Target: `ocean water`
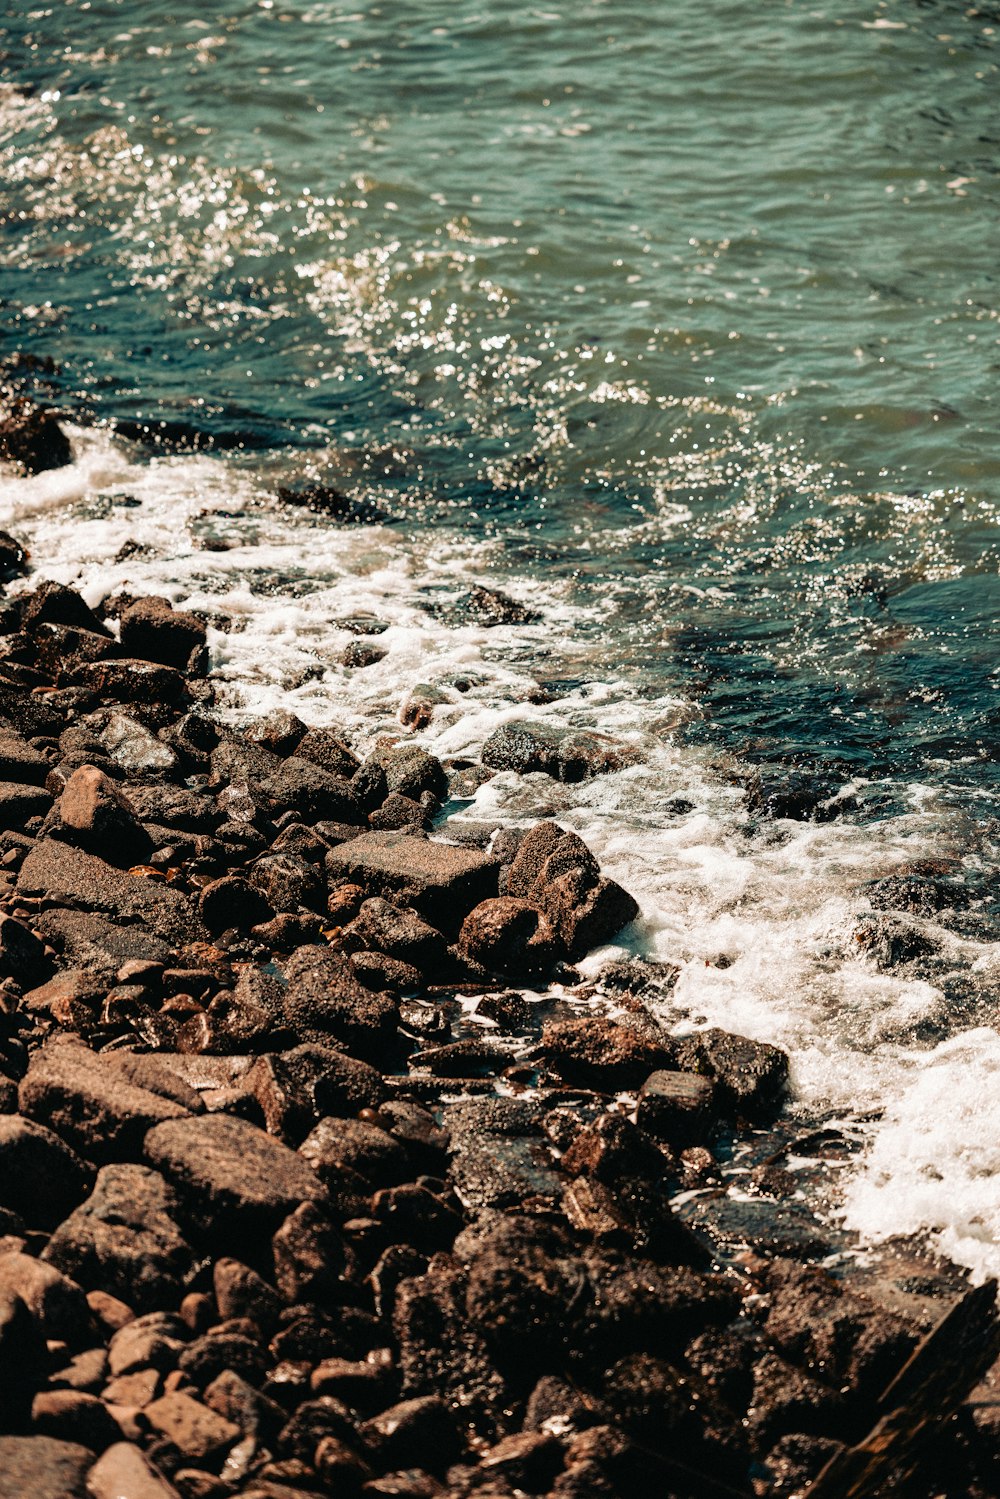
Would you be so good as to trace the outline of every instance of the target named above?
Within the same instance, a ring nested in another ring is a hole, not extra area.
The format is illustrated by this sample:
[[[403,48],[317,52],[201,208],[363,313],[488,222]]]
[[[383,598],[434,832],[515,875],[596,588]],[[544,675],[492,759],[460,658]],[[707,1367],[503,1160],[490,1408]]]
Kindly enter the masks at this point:
[[[518,0],[193,4],[0,1],[0,356],[27,390],[65,413],[74,465],[28,479],[0,470],[0,522],[28,541],[38,574],[76,584],[95,603],[110,589],[152,590],[207,613],[223,711],[236,722],[283,703],[311,722],[340,724],[360,749],[390,731],[414,686],[433,683],[441,700],[419,738],[440,755],[474,755],[499,723],[523,717],[602,730],[635,746],[635,765],[578,786],[504,773],[448,812],[461,824],[555,817],[579,830],[643,906],[624,946],[681,966],[662,1019],[681,1028],[717,1022],[790,1049],[797,1111],[841,1119],[860,1144],[824,1208],[870,1241],[916,1232],[979,1275],[1000,1272],[1000,673],[1000,449],[997,438],[1000,9],[927,0],[781,0],[750,7],[727,0]],[[386,517],[348,526],[281,502],[280,488],[327,482]],[[535,611],[536,623],[482,628],[457,607],[474,582],[501,588]],[[345,618],[369,610],[385,623],[377,665],[344,668]],[[914,914],[873,909],[869,882],[896,875],[934,897]],[[865,940],[874,921],[906,923],[908,945]]]

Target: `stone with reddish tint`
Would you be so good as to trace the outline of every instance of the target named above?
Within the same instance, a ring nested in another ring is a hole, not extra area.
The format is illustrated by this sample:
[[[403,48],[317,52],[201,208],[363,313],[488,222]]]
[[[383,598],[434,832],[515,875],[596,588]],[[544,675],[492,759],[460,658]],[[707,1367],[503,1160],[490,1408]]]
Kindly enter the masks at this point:
[[[72,841],[98,854],[112,864],[127,867],[148,857],[152,849],[152,842],[144,830],[126,793],[95,765],[83,765],[73,772],[61,795],[58,810],[60,822]]]
[[[295,952],[285,968],[284,1020],[304,1041],[322,1045],[331,1041],[369,1060],[379,1060],[384,1054],[385,1045],[394,1037],[398,1020],[398,1004],[390,995],[371,991],[357,980],[345,955],[324,946],[307,946]]]
[[[81,1287],[53,1267],[27,1254],[10,1252],[0,1254],[0,1294],[19,1296],[46,1337],[64,1341],[73,1346],[85,1345],[92,1326],[90,1309]]]
[[[48,1362],[46,1343],[42,1330],[19,1294],[12,1290],[0,1291],[0,1388],[3,1392],[3,1412],[6,1425],[21,1426],[28,1418],[34,1393],[45,1381]]]
[[[93,1499],[177,1499],[177,1491],[137,1446],[129,1442],[118,1442],[108,1447],[91,1469],[87,1478],[87,1487]]]
[[[328,1115],[354,1115],[363,1108],[377,1107],[385,1096],[385,1086],[381,1074],[368,1064],[328,1047],[304,1045],[283,1053],[267,1054],[255,1061],[245,1075],[244,1086],[258,1101],[263,1111],[268,1130],[297,1145],[322,1118]]]
[[[78,1443],[64,1441],[42,1436],[0,1436],[0,1499],[87,1499],[85,1482],[87,1473],[96,1458],[94,1452]]]
[[[126,655],[159,663],[183,671],[193,664],[197,670],[204,664],[191,659],[204,651],[207,630],[203,622],[191,613],[175,610],[165,598],[150,596],[138,600],[127,608],[121,616],[121,648]]]
[[[200,1402],[183,1393],[177,1392],[162,1397],[145,1408],[144,1416],[154,1430],[167,1439],[182,1455],[195,1461],[210,1461],[222,1456],[241,1436],[240,1428]]]
[[[179,945],[203,938],[205,934],[189,900],[183,895],[164,884],[124,872],[102,859],[53,838],[46,838],[37,843],[24,860],[18,875],[17,888],[22,895],[45,895],[54,903],[63,903],[86,911],[107,913],[116,924],[137,924],[167,941]]]
[[[330,851],[325,862],[332,882],[360,884],[370,895],[383,895],[410,905],[426,920],[443,931],[456,931],[465,915],[478,903],[497,894],[498,863],[489,856],[476,850],[399,832],[374,832],[362,835]]]
[[[109,1165],[100,1171],[92,1195],[57,1228],[44,1252],[44,1258],[84,1286],[107,1290],[120,1296],[139,1312],[177,1303],[195,1269],[194,1256],[175,1219],[176,1202],[160,1174],[140,1165]]]
[[[303,1201],[322,1201],[326,1194],[318,1178],[305,1161],[280,1142],[244,1120],[223,1115],[207,1115],[202,1117],[172,1120],[153,1128],[146,1138],[146,1155],[173,1187],[187,1215],[206,1233],[223,1241],[227,1232],[270,1232]]]
[[[459,948],[463,955],[493,971],[513,975],[528,975],[545,971],[556,961],[563,949],[547,917],[529,901],[514,896],[502,896],[481,903],[465,918],[459,938]]]
[[[208,931],[215,936],[232,929],[245,931],[272,918],[274,913],[265,896],[240,876],[225,876],[204,887],[199,902],[200,914]]]
[[[93,1168],[79,1157],[57,1134],[40,1124],[16,1115],[0,1117],[0,1203],[22,1215],[31,1227],[52,1228],[77,1207],[87,1193],[94,1179]]]
[[[655,1035],[642,1028],[595,1017],[578,1017],[549,1023],[543,1031],[538,1053],[549,1068],[571,1086],[590,1087],[609,1092],[631,1088],[639,1088],[653,1070],[672,1068],[675,1056],[674,1045],[668,1037]]]
[[[140,1158],[146,1133],[154,1124],[188,1115],[186,1107],[129,1081],[110,1058],[96,1054],[79,1042],[58,1037],[33,1054],[26,1074],[19,1085],[19,1103],[22,1114],[49,1127],[88,1160],[97,1162]]]

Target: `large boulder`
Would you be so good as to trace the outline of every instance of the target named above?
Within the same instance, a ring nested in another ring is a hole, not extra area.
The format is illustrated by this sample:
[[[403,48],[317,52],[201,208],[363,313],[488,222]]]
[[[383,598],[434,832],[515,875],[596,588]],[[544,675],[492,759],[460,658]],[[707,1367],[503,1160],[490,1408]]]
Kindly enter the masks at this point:
[[[304,946],[295,952],[285,968],[287,985],[284,996],[284,1014],[287,1024],[304,1041],[326,1044],[332,1040],[351,1052],[370,1060],[378,1060],[395,1034],[398,1018],[398,1004],[389,994],[373,992],[356,980],[346,955],[323,946]]]
[[[46,838],[37,843],[24,860],[18,875],[17,888],[23,895],[41,895],[85,911],[105,913],[117,924],[136,924],[178,946],[204,938],[205,932],[190,902],[186,897],[162,884],[122,871],[103,859],[54,839]]]
[[[445,932],[456,931],[473,906],[497,893],[498,862],[479,851],[400,832],[387,831],[364,834],[334,849],[327,855],[326,864],[331,883],[359,884],[369,895],[382,895],[412,906],[421,917]]]
[[[206,631],[204,623],[193,614],[175,610],[166,599],[156,596],[138,599],[121,614],[121,646],[125,655],[160,663],[181,671],[203,668]]]

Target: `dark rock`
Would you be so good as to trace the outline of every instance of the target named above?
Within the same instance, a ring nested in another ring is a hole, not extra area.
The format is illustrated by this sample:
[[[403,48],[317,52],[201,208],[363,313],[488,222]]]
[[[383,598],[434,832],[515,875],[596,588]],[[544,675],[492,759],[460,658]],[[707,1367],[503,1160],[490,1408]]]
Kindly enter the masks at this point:
[[[0,1253],[0,1300],[8,1296],[20,1297],[43,1334],[48,1339],[64,1342],[75,1348],[89,1346],[93,1336],[90,1310],[81,1287],[50,1265],[26,1254],[10,1251]]]
[[[162,741],[134,717],[119,710],[113,710],[106,715],[100,735],[100,741],[112,762],[128,775],[169,773],[177,767],[177,756],[168,744]]]
[[[204,887],[199,902],[199,912],[208,932],[215,936],[233,928],[244,931],[269,920],[274,913],[266,898],[245,879],[239,876],[225,876]]]
[[[387,793],[397,793],[418,802],[425,791],[430,793],[440,800],[447,795],[447,777],[439,760],[415,744],[409,743],[395,744],[381,743],[365,763],[366,767],[375,766],[384,773]]]
[[[44,581],[37,586],[35,590],[21,601],[23,627],[31,633],[38,625],[55,624],[83,630],[111,638],[109,631],[76,591],[54,581]]]
[[[304,906],[320,912],[325,909],[327,891],[324,877],[316,866],[290,853],[271,853],[257,860],[249,872],[249,882],[275,913],[293,913]]]
[[[69,465],[73,460],[69,441],[53,414],[40,409],[24,396],[4,400],[4,408],[0,417],[0,457],[17,465],[29,475]]]
[[[404,1465],[418,1466],[441,1475],[461,1452],[463,1444],[454,1415],[448,1404],[438,1396],[430,1395],[401,1402],[361,1425],[359,1432],[383,1469]]]
[[[250,1267],[230,1258],[222,1258],[216,1262],[213,1272],[213,1284],[215,1297],[220,1316],[224,1319],[249,1317],[266,1334],[276,1325],[282,1308],[282,1302],[275,1289]]]
[[[0,531],[0,582],[5,582],[16,576],[27,572],[28,553],[25,547],[6,531]]]
[[[286,709],[277,709],[263,718],[252,721],[243,731],[245,738],[260,746],[279,758],[284,758],[292,754],[307,731],[306,725],[293,713]]]
[[[267,1355],[257,1338],[236,1331],[219,1328],[210,1330],[190,1343],[178,1356],[177,1368],[200,1391],[227,1373],[255,1384],[261,1382],[269,1364]],[[207,1398],[205,1402],[218,1411],[219,1405]],[[220,1414],[229,1415],[224,1409]]]
[[[219,1372],[204,1391],[204,1403],[218,1414],[238,1425],[245,1435],[258,1435],[265,1441],[272,1441],[287,1419],[286,1414],[278,1404],[264,1396],[231,1367]]]
[[[19,1107],[28,1118],[47,1125],[87,1159],[100,1162],[140,1156],[145,1133],[155,1124],[185,1116],[186,1108],[127,1080],[108,1058],[97,1055],[75,1040],[54,1039],[33,1054],[27,1073],[19,1087]]]
[[[458,945],[462,954],[491,970],[513,975],[546,972],[561,954],[562,947],[547,917],[527,900],[507,895],[483,901],[472,910],[462,925]]]
[[[896,875],[872,881],[862,888],[874,909],[903,911],[922,917],[932,917],[945,908],[960,906],[963,902],[963,887],[948,884],[944,881],[912,875]]]
[[[145,1407],[144,1417],[154,1430],[167,1439],[178,1452],[195,1461],[219,1459],[241,1436],[240,1428],[184,1393],[177,1392],[163,1396]]]
[[[299,823],[293,823],[284,828],[271,847],[272,854],[290,855],[311,864],[322,865],[331,845],[315,832]]]
[[[464,1101],[449,1108],[450,1148],[450,1176],[458,1199],[468,1212],[477,1212],[485,1208],[512,1210],[531,1201],[546,1205],[558,1201],[563,1183],[553,1167],[540,1129],[541,1109],[528,1101],[489,1097]]]
[[[375,1195],[372,1205],[373,1216],[383,1225],[390,1240],[430,1251],[449,1247],[462,1227],[462,1219],[443,1199],[426,1187],[415,1183],[406,1183],[399,1186],[383,1189]]]
[[[409,903],[424,919],[445,931],[456,930],[465,914],[478,902],[496,893],[497,864],[491,858],[476,851],[397,832],[375,832],[358,837],[328,853],[326,864],[331,880],[359,884],[372,895],[394,896]]]
[[[0,782],[44,786],[50,768],[50,762],[13,728],[0,726]]]
[[[368,822],[372,829],[383,831],[410,829],[428,832],[432,825],[432,819],[427,809],[418,802],[399,793],[391,792],[380,806],[369,814]]]
[[[842,1396],[819,1380],[790,1365],[773,1352],[766,1352],[756,1364],[748,1420],[749,1433],[758,1446],[766,1450],[778,1438],[793,1432],[801,1432],[821,1436],[836,1436],[844,1434]]]
[[[66,910],[42,911],[38,918],[38,930],[60,955],[65,963],[89,972],[97,983],[114,977],[123,964],[133,961],[156,964],[166,963],[172,949],[167,942],[139,926],[120,927],[98,914]]]
[[[44,1336],[21,1296],[11,1290],[0,1293],[0,1388],[4,1393],[4,1425],[22,1428],[27,1423],[34,1394],[45,1381],[48,1361]],[[0,1493],[3,1493],[3,1475],[0,1469]]]
[[[322,1201],[325,1192],[312,1169],[288,1147],[243,1120],[220,1115],[173,1120],[151,1129],[145,1140],[146,1155],[172,1185],[184,1209],[202,1231],[224,1241],[227,1233],[268,1233],[302,1201]]]
[[[279,1291],[289,1304],[301,1304],[305,1302],[326,1303],[336,1295],[339,1281],[345,1267],[345,1253],[342,1237],[329,1214],[312,1202],[304,1202],[291,1213],[273,1236],[272,1247],[275,1278]]]
[[[185,677],[172,667],[139,659],[121,659],[80,663],[67,676],[68,685],[81,687],[101,698],[120,703],[143,705],[164,704],[175,705],[187,696]]]
[[[671,1068],[674,1063],[674,1044],[666,1035],[596,1017],[580,1017],[562,1021],[551,1022],[545,1026],[537,1054],[551,1070],[572,1086],[592,1087],[608,1092],[639,1088],[652,1071]]]
[[[672,1145],[683,1146],[703,1140],[713,1121],[712,1106],[715,1088],[709,1079],[690,1072],[657,1071],[651,1074],[642,1085],[638,1101],[637,1124]]]
[[[44,816],[52,805],[52,797],[45,788],[13,782],[0,782],[0,831],[22,830],[31,819]]]
[[[93,1394],[75,1390],[62,1389],[43,1391],[36,1395],[32,1405],[32,1428],[40,1435],[65,1441],[78,1442],[96,1452],[101,1452],[121,1438],[121,1429],[102,1400]]]
[[[488,628],[506,624],[520,624],[537,623],[541,617],[538,613],[500,591],[478,585],[473,587],[461,602],[460,607],[473,621]]]
[[[135,923],[165,940],[179,945],[205,935],[188,899],[166,886],[123,872],[101,859],[48,837],[39,842],[26,857],[18,874],[17,886],[22,895],[41,894],[86,910],[109,913],[117,922]]]
[[[328,1047],[303,1045],[286,1052],[261,1056],[245,1075],[245,1086],[260,1102],[269,1130],[298,1145],[322,1118],[333,1115],[353,1115],[363,1108],[377,1108],[385,1095],[385,1087],[380,1073],[367,1064]]]
[[[415,966],[390,957],[380,952],[361,952],[351,954],[351,966],[359,982],[368,988],[377,991],[387,990],[398,995],[414,995],[424,987],[424,977]],[[412,1006],[408,1012],[405,1006],[400,1005],[400,1024],[409,1031],[415,1028],[409,1023],[412,1018]]]
[[[782,1437],[767,1456],[765,1465],[770,1479],[770,1492],[778,1499],[792,1499],[795,1494],[806,1491],[811,1482],[825,1466],[842,1448],[842,1443],[830,1437],[794,1433]]]
[[[395,1033],[398,1016],[398,1004],[390,995],[373,993],[357,981],[345,956],[326,947],[313,946],[299,949],[287,964],[285,972],[287,983],[284,999],[284,1013],[287,1024],[304,1040],[324,1044],[332,1038],[353,1052],[370,1059],[378,1059]]]
[[[79,1444],[41,1436],[0,1436],[0,1499],[87,1499],[85,1483],[87,1473],[94,1463],[95,1453]]]
[[[209,834],[219,825],[220,815],[210,796],[181,786],[167,785],[135,785],[129,787],[128,798],[136,815],[141,821],[187,832]]]
[[[73,772],[60,797],[58,813],[62,828],[71,841],[117,866],[126,868],[147,858],[152,850],[151,840],[143,828],[129,797],[106,775],[93,765],[84,765]]]
[[[3,914],[0,918],[0,977],[12,978],[23,984],[33,985],[42,981],[51,971],[51,961],[46,953],[44,944],[24,923]]]
[[[856,944],[875,964],[880,971],[889,972],[901,965],[935,953],[941,945],[937,939],[923,932],[915,924],[893,916],[861,918],[856,924],[853,936]]]
[[[48,1229],[54,1227],[82,1201],[93,1180],[93,1169],[49,1129],[22,1117],[0,1117],[0,1203],[21,1214],[31,1226]]]
[[[500,1032],[523,1033],[531,1023],[532,1007],[517,990],[511,990],[498,993],[484,995],[479,1001],[476,1007],[476,1015],[492,1020]]]
[[[536,824],[521,842],[506,879],[506,894],[528,898],[546,913],[571,961],[610,938],[639,913],[634,899],[613,881],[602,879],[596,860],[579,837],[551,822]]]
[[[204,623],[193,614],[176,611],[166,599],[153,596],[140,599],[128,607],[121,616],[120,644],[124,655],[163,664],[181,671],[196,669],[202,664],[198,659],[205,651],[206,631]]]
[[[788,1057],[782,1050],[767,1044],[713,1028],[674,1043],[675,1067],[708,1077],[714,1085],[715,1099],[720,1111],[740,1121],[757,1122],[772,1115],[780,1105],[788,1081]]]
[[[350,781],[342,776],[332,774],[306,759],[293,756],[283,762],[277,770],[262,782],[262,788],[278,809],[293,811],[306,820],[314,823],[325,819],[357,824],[364,818]]]
[[[196,1270],[194,1257],[175,1220],[176,1202],[160,1175],[139,1165],[110,1165],[100,1171],[92,1196],[53,1233],[43,1257],[83,1286],[112,1292],[140,1312],[175,1303]]]
[[[467,1417],[494,1431],[502,1428],[509,1397],[507,1385],[498,1372],[484,1340],[482,1325],[469,1315],[466,1303],[467,1278],[464,1269],[444,1256],[435,1256],[424,1275],[402,1280],[397,1289],[392,1327],[399,1347],[403,1395],[436,1395],[463,1409]]]
[[[409,911],[378,897],[367,899],[361,906],[358,915],[346,930],[346,935],[358,941],[364,948],[370,948],[418,968],[425,974],[432,973],[446,961],[447,951],[445,939],[440,932]]]
[[[395,1185],[405,1180],[409,1167],[407,1153],[397,1140],[377,1125],[359,1120],[328,1117],[321,1120],[302,1143],[299,1150],[327,1187],[334,1190],[345,1171],[355,1173],[368,1185],[368,1190]]]
[[[342,665],[351,669],[357,669],[366,667],[376,664],[385,658],[388,653],[385,648],[363,640],[354,640],[349,643],[342,652],[339,659]]]

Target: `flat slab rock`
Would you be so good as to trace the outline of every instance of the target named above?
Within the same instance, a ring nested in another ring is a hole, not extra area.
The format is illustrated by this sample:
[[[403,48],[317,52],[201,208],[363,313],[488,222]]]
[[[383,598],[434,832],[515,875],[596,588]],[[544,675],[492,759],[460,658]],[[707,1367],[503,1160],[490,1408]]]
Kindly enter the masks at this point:
[[[43,839],[25,858],[18,876],[17,887],[20,893],[42,895],[88,910],[109,913],[117,923],[139,924],[163,939],[179,944],[205,939],[206,934],[192,905],[183,895],[155,882],[124,872],[101,859],[53,839]]]
[[[156,1124],[188,1115],[188,1109],[170,1097],[131,1081],[115,1057],[98,1055],[78,1041],[61,1038],[49,1042],[32,1056],[27,1073],[19,1085],[19,1107],[25,1116],[47,1126],[87,1159],[99,1162],[140,1158],[146,1133]]]
[[[273,1231],[287,1215],[304,1201],[321,1202],[326,1191],[309,1164],[287,1146],[246,1121],[224,1115],[209,1115],[160,1123],[148,1133],[145,1147],[147,1159],[170,1183],[187,1212],[203,1228],[217,1233],[233,1227],[253,1231]]]
[[[405,896],[417,911],[433,924],[454,929],[473,906],[497,893],[498,862],[479,851],[398,832],[376,832],[364,834],[332,850],[325,861],[332,882],[337,879],[361,885],[369,894]]]

